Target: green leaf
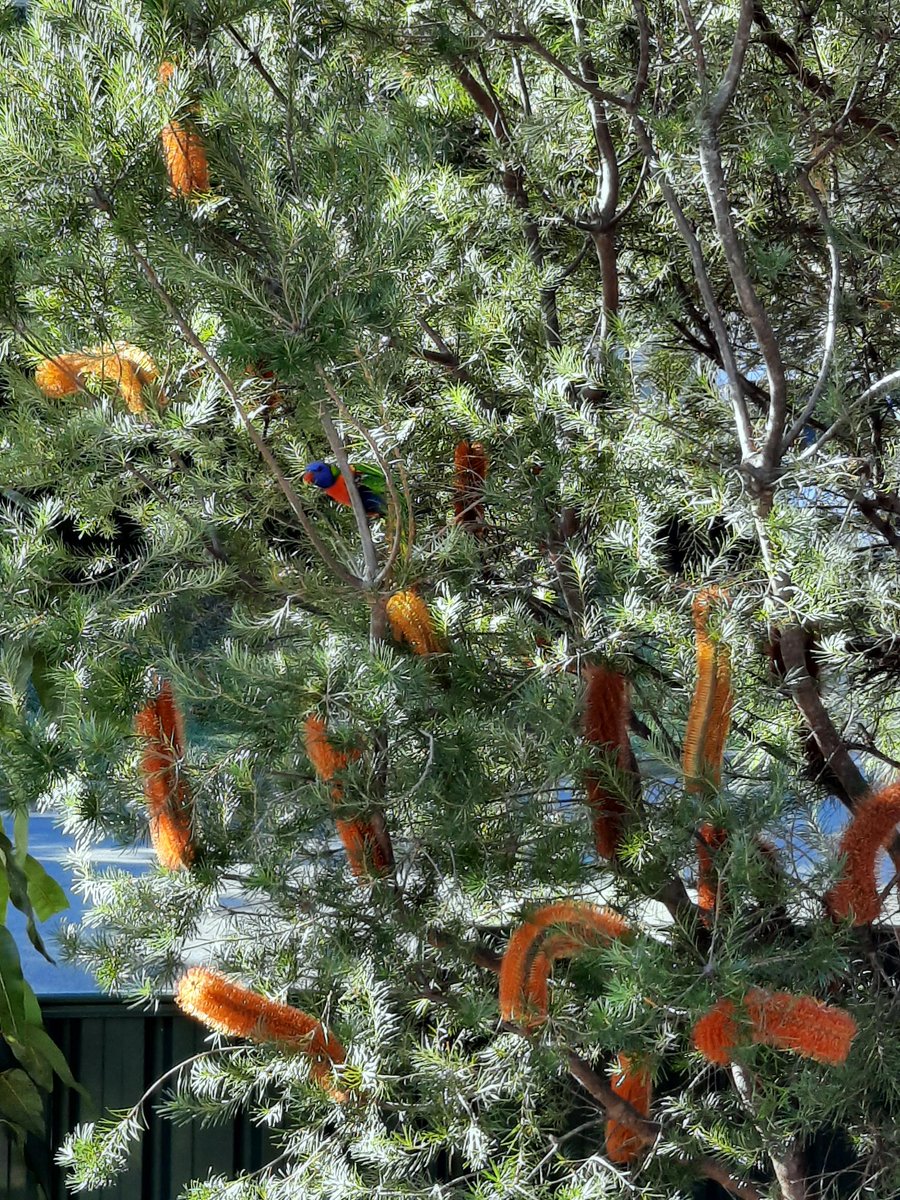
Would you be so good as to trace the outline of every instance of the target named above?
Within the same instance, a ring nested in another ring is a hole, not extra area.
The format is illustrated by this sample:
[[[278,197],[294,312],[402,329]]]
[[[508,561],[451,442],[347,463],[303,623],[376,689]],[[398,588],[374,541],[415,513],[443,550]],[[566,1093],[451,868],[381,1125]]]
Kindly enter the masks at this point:
[[[27,854],[29,826],[29,813],[26,809],[17,811],[14,816],[13,835],[15,859],[18,865],[23,868]]]
[[[0,927],[0,1032],[5,1036],[21,1038],[21,1031],[26,1022],[25,1011],[26,985],[22,972],[18,950],[11,934],[5,927]]]
[[[41,1059],[55,1072],[65,1086],[78,1091],[87,1098],[88,1093],[75,1079],[61,1050],[42,1026],[28,1022],[21,1028],[21,1040],[10,1041],[10,1045],[23,1064],[27,1066],[19,1051],[20,1047],[26,1055],[30,1052]]]
[[[0,1117],[30,1132],[40,1135],[44,1133],[44,1110],[42,1098],[29,1076],[22,1069],[14,1068],[0,1073]]]
[[[24,864],[24,872],[27,882],[27,893],[38,920],[45,921],[51,916],[69,907],[69,902],[62,887],[32,855],[27,855]]]
[[[26,917],[26,932],[32,944],[50,963],[55,962],[48,953],[36,926],[34,910],[28,892],[28,881],[24,872],[16,861],[13,846],[6,834],[0,828],[0,851],[5,859],[7,877],[9,889],[9,896],[13,904]]]

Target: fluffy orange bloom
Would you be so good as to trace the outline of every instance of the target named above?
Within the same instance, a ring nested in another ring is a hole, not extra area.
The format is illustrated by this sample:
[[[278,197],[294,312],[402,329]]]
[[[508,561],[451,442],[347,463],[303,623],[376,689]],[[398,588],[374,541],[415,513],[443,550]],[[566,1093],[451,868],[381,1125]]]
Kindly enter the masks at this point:
[[[372,874],[385,874],[393,865],[393,857],[379,839],[372,823],[360,816],[350,819],[335,818],[336,828],[345,850],[351,871],[359,879],[366,879]],[[307,753],[319,778],[329,783],[354,760],[359,757],[359,750],[343,751],[336,749],[328,738],[325,724],[318,717],[310,716],[305,720],[305,741]],[[343,792],[339,782],[332,789],[332,797],[339,801]]]
[[[395,641],[407,644],[418,655],[441,653],[445,649],[435,631],[432,619],[426,604],[414,590],[406,590],[395,593],[387,600],[385,609]]]
[[[162,147],[172,195],[187,197],[208,192],[210,188],[208,164],[204,143],[192,122],[173,119],[165,125],[161,133]],[[165,61],[159,66],[158,76],[161,87],[167,86],[175,69],[172,61]],[[196,111],[196,106],[192,106],[192,111]]]
[[[343,751],[335,748],[328,738],[325,724],[320,718],[311,715],[307,717],[304,726],[305,748],[318,777],[326,782],[331,782],[337,774],[345,769],[351,761],[359,757],[359,750]],[[338,788],[337,795],[341,794]]]
[[[652,1086],[650,1074],[646,1069],[635,1065],[627,1055],[618,1054],[616,1069],[611,1081],[613,1091],[645,1117],[649,1117],[652,1094]],[[606,1121],[605,1137],[607,1159],[618,1164],[627,1164],[635,1160],[643,1148],[643,1141],[627,1126],[611,1118]]]
[[[483,494],[488,465],[486,453],[482,443],[463,440],[456,445],[454,457],[455,472],[454,489],[454,507],[456,523],[476,531],[483,524],[484,516]]]
[[[602,747],[615,767],[622,772],[633,772],[632,752],[628,734],[630,708],[628,683],[623,676],[602,666],[588,666],[582,671],[586,682],[584,713],[584,737],[589,743]],[[586,777],[587,799],[591,809],[595,848],[603,858],[615,859],[621,839],[626,811],[621,796],[610,790],[596,774],[588,773]]]
[[[172,195],[187,197],[208,192],[210,188],[208,162],[203,141],[193,124],[174,119],[164,126],[161,134],[163,153]]]
[[[698,873],[697,904],[703,913],[710,914],[716,910],[718,899],[718,873],[715,866],[716,852],[722,849],[728,840],[726,831],[705,822],[698,831]]]
[[[502,1020],[523,1023],[527,1029],[534,1028],[545,1020],[547,1015],[547,982],[554,959],[571,955],[586,947],[601,945],[612,940],[628,936],[630,931],[625,921],[614,912],[578,901],[563,901],[540,908],[512,934],[502,961],[499,979],[499,1000]]]
[[[771,992],[752,988],[743,999],[743,1013],[729,1000],[720,1001],[695,1023],[692,1036],[693,1044],[709,1061],[725,1065],[731,1062],[740,1046],[752,1042],[790,1051],[828,1065],[839,1065],[845,1062],[858,1026],[849,1013],[805,995],[795,996],[785,992]]]
[[[152,357],[140,348],[125,342],[117,342],[78,352],[69,352],[41,362],[36,369],[35,383],[47,397],[58,398],[76,393],[83,385],[85,377],[94,376],[105,382],[113,382],[130,411],[140,413],[144,411],[142,386],[157,379],[158,373]]]
[[[889,842],[900,819],[900,784],[893,784],[867,797],[856,806],[852,819],[841,839],[840,850],[845,859],[845,866],[840,880],[826,897],[827,910],[836,919],[851,918],[854,925],[858,926],[874,921],[880,913],[881,903],[876,884],[875,867],[879,850]]]
[[[136,733],[146,741],[141,762],[145,797],[150,818],[149,827],[151,841],[161,865],[168,870],[187,869],[194,860],[195,850],[192,834],[193,806],[187,783],[179,773],[178,764],[184,753],[184,732],[182,719],[176,705],[170,684],[164,681],[156,698],[148,703],[137,715],[135,722]]]
[[[683,768],[687,789],[694,792],[701,791],[705,779],[718,787],[733,702],[730,655],[726,646],[711,639],[708,632],[709,613],[713,602],[727,602],[727,594],[715,586],[700,592],[694,600],[692,612],[695,634],[697,665],[697,678],[686,730],[683,751]]]
[[[312,1077],[337,1100],[346,1100],[346,1094],[333,1087],[332,1066],[345,1062],[345,1052],[341,1043],[327,1027],[305,1012],[271,1000],[245,987],[232,983],[219,973],[205,968],[192,968],[178,981],[175,991],[175,1001],[183,1011],[216,1032],[235,1037],[242,1037],[260,1043],[273,1042],[289,1050],[301,1052],[312,1058]]]
[[[359,818],[348,820],[336,818],[335,825],[345,850],[351,871],[358,878],[364,878],[373,874],[382,875],[389,871],[392,865],[392,856],[388,855],[377,836],[375,829],[370,821]]]

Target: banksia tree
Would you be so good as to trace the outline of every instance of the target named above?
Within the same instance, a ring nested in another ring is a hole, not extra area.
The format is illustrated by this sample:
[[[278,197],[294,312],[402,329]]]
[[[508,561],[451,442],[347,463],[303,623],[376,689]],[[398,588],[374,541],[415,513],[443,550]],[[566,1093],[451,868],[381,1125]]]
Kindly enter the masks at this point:
[[[177,993],[239,1036],[184,1067],[165,1114],[215,1124],[242,1112],[268,1129],[275,1153],[233,1180],[186,1161],[174,1189],[186,1200],[455,1195],[849,1200],[900,1194],[900,1044],[890,1035],[898,1002],[893,775],[899,761],[897,552],[900,543],[899,304],[900,52],[890,5],[780,3],[573,5],[339,0],[329,5],[29,2],[27,23],[0,31],[0,317],[4,362],[0,411],[0,804],[17,831],[30,804],[54,816],[79,847],[78,885],[94,910],[58,947],[123,999],[165,1000],[201,956],[259,999],[238,1003],[222,981]],[[76,1098],[64,1153],[72,1186],[93,1190],[124,1170],[136,1123],[86,1127]],[[384,478],[386,513],[324,501],[302,481],[313,462]],[[162,869],[135,876],[105,867],[93,847],[141,843],[148,813]],[[309,1062],[297,1039],[278,1037],[268,996],[291,997],[326,1040]],[[19,901],[34,870],[19,844],[0,855]],[[190,720],[189,747],[164,694],[147,701],[147,678],[165,678]],[[338,1109],[307,1076],[319,1076],[362,1099]],[[346,1040],[348,1065],[328,1060],[326,1022]]]

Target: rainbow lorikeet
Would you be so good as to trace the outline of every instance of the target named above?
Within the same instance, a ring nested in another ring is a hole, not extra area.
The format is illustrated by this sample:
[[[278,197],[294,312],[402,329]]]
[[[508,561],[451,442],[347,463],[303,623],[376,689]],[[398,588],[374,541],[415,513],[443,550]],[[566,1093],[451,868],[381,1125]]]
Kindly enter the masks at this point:
[[[355,481],[366,513],[370,516],[383,516],[387,509],[386,482],[383,473],[376,468],[366,465],[352,467]],[[337,467],[321,461],[308,464],[303,478],[305,483],[316,486],[337,503],[349,507],[351,503],[345,480]]]

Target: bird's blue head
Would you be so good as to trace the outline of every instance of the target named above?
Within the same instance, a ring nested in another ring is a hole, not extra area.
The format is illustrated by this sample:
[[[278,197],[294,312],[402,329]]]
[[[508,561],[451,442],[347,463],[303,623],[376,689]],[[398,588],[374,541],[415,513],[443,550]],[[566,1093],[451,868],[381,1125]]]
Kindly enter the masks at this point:
[[[312,484],[323,490],[329,487],[336,481],[333,469],[330,465],[322,461],[316,461],[307,466],[303,478],[305,483]]]

